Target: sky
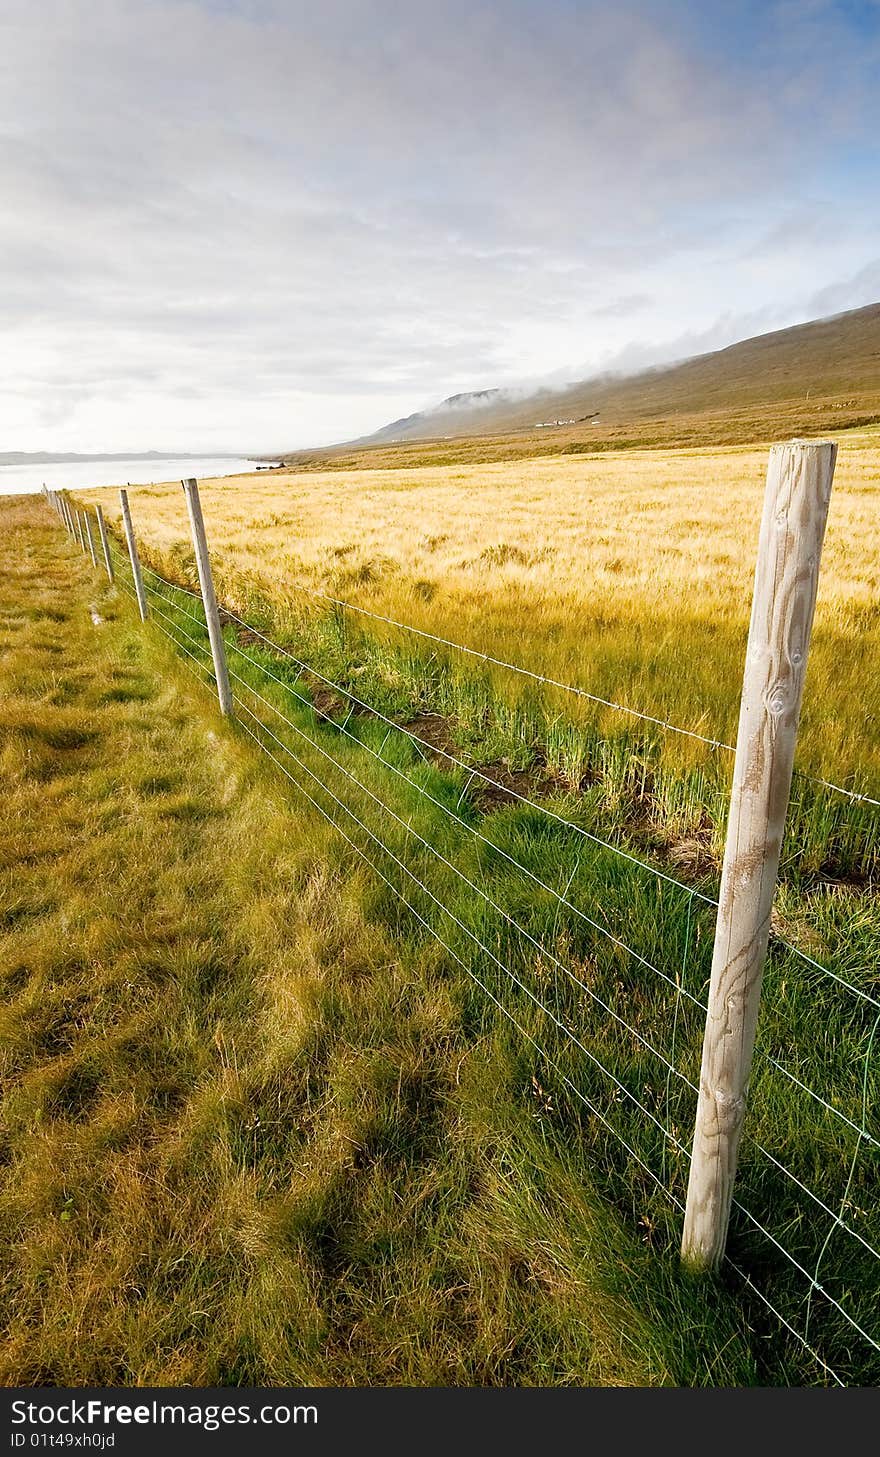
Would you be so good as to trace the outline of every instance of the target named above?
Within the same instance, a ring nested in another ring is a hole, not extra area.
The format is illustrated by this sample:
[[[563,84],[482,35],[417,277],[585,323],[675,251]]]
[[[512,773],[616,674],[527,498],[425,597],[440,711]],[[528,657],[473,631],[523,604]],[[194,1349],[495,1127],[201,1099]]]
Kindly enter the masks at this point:
[[[778,327],[880,300],[880,0],[307,0],[0,0],[0,450],[96,451],[149,449],[271,452],[354,437],[459,391],[583,377],[673,360]]]

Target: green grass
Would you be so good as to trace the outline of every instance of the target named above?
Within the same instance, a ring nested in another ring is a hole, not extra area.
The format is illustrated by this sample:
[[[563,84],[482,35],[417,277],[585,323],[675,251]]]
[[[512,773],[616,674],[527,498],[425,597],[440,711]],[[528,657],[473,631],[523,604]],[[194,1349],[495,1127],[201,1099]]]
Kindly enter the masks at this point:
[[[155,628],[142,629],[128,603],[87,567],[42,504],[4,502],[6,531],[0,543],[0,772],[5,810],[0,852],[0,979],[2,986],[0,1213],[4,1229],[2,1380],[7,1383],[92,1384],[724,1384],[818,1378],[775,1331],[771,1342],[735,1289],[694,1288],[680,1276],[673,1246],[640,1221],[651,1209],[638,1180],[599,1161],[595,1129],[557,1094],[542,1066],[455,962],[235,726],[224,723]],[[491,815],[491,834],[530,837],[529,825]],[[458,786],[426,766],[426,782],[446,796]],[[422,798],[406,790],[406,804],[434,832]],[[470,909],[481,935],[501,938],[501,929]],[[446,849],[464,857],[464,840],[447,828]],[[315,715],[291,703],[313,732]]]

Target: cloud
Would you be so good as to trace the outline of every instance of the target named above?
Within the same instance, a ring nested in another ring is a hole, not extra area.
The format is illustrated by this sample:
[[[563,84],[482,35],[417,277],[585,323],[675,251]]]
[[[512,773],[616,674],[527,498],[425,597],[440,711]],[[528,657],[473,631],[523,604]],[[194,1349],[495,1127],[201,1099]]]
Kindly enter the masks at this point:
[[[642,311],[652,303],[652,299],[649,294],[637,293],[619,297],[606,304],[597,307],[592,310],[592,316],[596,318],[626,318]]]
[[[861,307],[880,300],[880,257],[874,259],[849,278],[832,284],[815,292],[809,305],[819,315],[830,315]]]
[[[876,38],[839,5],[715,5],[710,27],[699,4],[636,0],[614,7],[582,0],[446,0],[323,0],[323,4],[121,0],[85,8],[75,0],[5,0],[0,41],[0,264],[7,284],[0,299],[2,448],[123,448],[133,438],[181,448],[276,448],[359,433],[450,392],[520,381],[640,355],[667,357],[686,339],[734,334],[755,316],[793,322],[832,279],[857,278],[872,256],[879,206],[863,185],[873,152],[871,82],[878,80]],[[823,225],[798,226],[804,208]]]

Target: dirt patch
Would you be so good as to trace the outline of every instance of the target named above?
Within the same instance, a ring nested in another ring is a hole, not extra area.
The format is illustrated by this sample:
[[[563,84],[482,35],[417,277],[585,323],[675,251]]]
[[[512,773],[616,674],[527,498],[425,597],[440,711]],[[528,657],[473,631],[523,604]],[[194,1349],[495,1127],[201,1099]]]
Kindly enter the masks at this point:
[[[317,712],[330,718],[341,718],[348,710],[350,706],[340,695],[327,687],[318,685],[310,687],[310,695],[314,706]]]
[[[240,645],[265,646],[264,641],[255,632],[243,626],[222,607],[217,608],[222,629],[228,626],[233,628],[236,640]]]
[[[461,752],[451,731],[450,721],[442,715],[425,713],[416,716],[401,725],[404,731],[417,739],[448,766],[447,754],[459,757]]]
[[[291,682],[285,682],[282,673],[281,684],[300,697],[305,688],[318,715],[333,720],[343,720],[350,711],[352,716],[371,712],[344,698],[342,694],[327,686],[303,669]],[[220,609],[221,624],[233,626],[235,639],[242,648],[252,647],[266,653],[271,647],[260,635],[237,623]],[[279,648],[275,655],[281,669],[287,668],[291,660]]]
[[[473,778],[468,788],[468,794],[483,814],[524,799],[538,799],[549,796],[557,786],[548,771],[540,766],[527,770],[512,770],[502,760],[490,763],[479,765],[479,774]]]
[[[466,789],[468,796],[483,814],[515,802],[518,798],[539,799],[565,787],[541,761],[525,770],[513,770],[503,759],[469,766],[473,772]],[[406,722],[402,727],[431,751],[431,757],[439,768],[451,768],[450,758],[462,762],[462,751],[453,734],[450,720],[440,715],[422,714]]]

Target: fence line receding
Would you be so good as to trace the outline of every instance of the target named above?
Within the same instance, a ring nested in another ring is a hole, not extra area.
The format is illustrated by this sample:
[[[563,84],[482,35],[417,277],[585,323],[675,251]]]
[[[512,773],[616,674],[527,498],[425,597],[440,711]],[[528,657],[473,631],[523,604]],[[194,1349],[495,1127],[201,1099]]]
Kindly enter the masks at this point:
[[[426,742],[415,730],[215,600],[202,520],[201,595],[140,563],[127,498],[122,492],[127,557],[108,536],[107,574],[176,649],[186,670],[218,696],[238,728],[330,826],[382,887],[403,935],[427,934],[466,975],[482,1015],[499,1014],[532,1072],[523,1085],[589,1147],[610,1194],[629,1208],[649,1241],[672,1247],[687,1211],[689,1174],[704,1189],[707,1164],[700,1128],[692,1157],[691,1134],[700,1104],[721,1107],[707,1059],[721,1008],[734,1017],[721,977],[710,977],[711,950],[732,910],[749,909],[741,875],[729,870],[719,899],[703,877],[689,882],[641,854],[624,832],[612,833],[575,794],[541,798],[499,781],[447,744]],[[818,569],[818,549],[833,467],[833,448],[800,442],[773,452],[769,474],[763,568],[769,545],[779,558],[769,576],[779,584],[794,561],[784,621],[785,671],[765,680],[755,703],[776,752],[780,716],[786,720],[781,769],[753,814],[753,834],[765,847],[760,905],[751,912],[750,967],[742,1016],[758,1023],[747,1115],[748,1033],[740,1038],[734,1099],[742,1135],[740,1158],[722,1162],[728,1177],[698,1264],[722,1263],[784,1335],[835,1384],[880,1376],[880,1231],[876,1195],[876,1046],[880,1017],[877,983],[852,957],[817,956],[769,926],[769,913]],[[784,525],[791,503],[807,502],[819,543],[796,561],[805,527]],[[70,534],[87,551],[80,524],[62,495],[46,493]],[[201,516],[196,483],[185,485],[194,541]],[[756,1018],[764,933],[770,936],[761,1019]],[[484,815],[480,795],[507,813]],[[756,615],[763,572],[760,561],[756,575]]]

